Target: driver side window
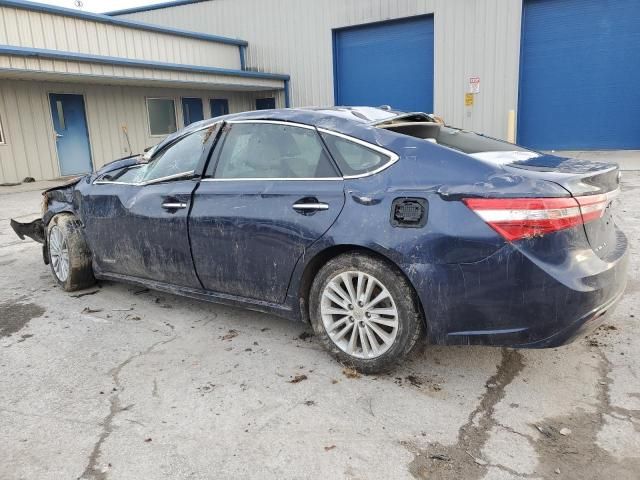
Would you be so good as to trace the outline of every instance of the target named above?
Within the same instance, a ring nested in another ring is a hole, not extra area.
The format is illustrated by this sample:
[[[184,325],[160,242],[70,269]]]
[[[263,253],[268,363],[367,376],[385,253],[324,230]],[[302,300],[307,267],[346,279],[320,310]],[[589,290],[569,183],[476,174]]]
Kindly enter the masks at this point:
[[[218,124],[209,128],[200,130],[190,134],[167,147],[154,156],[145,169],[144,174],[141,179],[142,182],[146,182],[176,175],[183,174],[193,173],[199,162],[204,151],[208,144],[208,140],[218,127]]]

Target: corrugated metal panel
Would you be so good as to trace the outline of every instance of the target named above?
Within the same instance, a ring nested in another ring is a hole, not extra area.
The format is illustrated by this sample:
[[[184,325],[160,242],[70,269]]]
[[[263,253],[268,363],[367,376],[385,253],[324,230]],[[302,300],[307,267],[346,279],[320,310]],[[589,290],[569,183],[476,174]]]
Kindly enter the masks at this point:
[[[132,14],[122,17],[203,32],[242,37],[250,42],[247,51],[247,66],[256,70],[285,72],[291,75],[291,98],[293,106],[333,104],[332,29],[341,27],[424,14],[434,14],[435,30],[435,110],[450,123],[500,137],[506,137],[508,109],[516,109],[519,61],[521,2],[512,0],[293,0],[214,0],[205,2]],[[474,108],[465,108],[464,97],[470,76],[480,76],[482,92],[476,96]]]
[[[238,76],[205,73],[189,70],[174,71],[139,67],[133,67],[117,65],[107,65],[80,61],[36,58],[30,57],[25,58],[11,55],[4,55],[0,51],[0,68],[15,70],[17,74],[22,71],[34,74],[39,73],[43,75],[65,75],[68,81],[78,80],[83,82],[85,77],[97,77],[102,83],[122,83],[147,85],[151,82],[164,83],[172,82],[185,84],[193,88],[210,88],[213,84],[222,88],[233,87],[247,89],[278,89],[283,87],[283,81],[278,79],[264,78],[250,78]],[[7,76],[9,72],[0,72],[0,76]]]
[[[240,69],[240,58],[237,46],[157,32],[146,31],[77,18],[67,17],[53,14],[8,7],[0,6],[0,44],[27,47],[51,49],[97,55],[182,64],[220,67],[234,69]]]
[[[283,92],[240,92],[112,86],[28,81],[0,80],[0,117],[6,142],[0,145],[0,182],[17,181],[29,176],[39,179],[47,179],[60,176],[48,97],[48,93],[72,93],[84,95],[94,167],[98,168],[105,163],[128,154],[129,147],[121,126],[127,126],[132,151],[138,152],[158,142],[159,138],[149,137],[145,97],[175,97],[178,126],[182,127],[183,119],[180,97],[202,97],[206,118],[210,117],[209,98],[228,98],[231,113],[255,109],[255,98],[274,96],[278,106],[283,106]]]
[[[640,90],[637,85],[640,74],[640,3],[636,0],[618,0],[614,2],[603,2],[599,0],[575,0],[535,1],[527,0],[525,4],[522,53],[519,140],[525,145],[540,149],[578,150],[583,149],[640,149]]]

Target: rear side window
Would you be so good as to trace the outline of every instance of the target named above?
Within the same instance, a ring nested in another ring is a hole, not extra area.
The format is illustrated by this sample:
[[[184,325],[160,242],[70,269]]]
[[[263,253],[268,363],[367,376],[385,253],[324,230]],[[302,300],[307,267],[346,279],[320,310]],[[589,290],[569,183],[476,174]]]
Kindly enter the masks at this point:
[[[238,123],[232,125],[224,140],[215,173],[215,178],[231,179],[254,178],[284,178],[288,179],[315,178],[327,178],[336,177],[336,173],[317,133],[314,129],[279,124],[257,123]]]
[[[391,159],[389,155],[377,151],[357,143],[332,134],[321,132],[322,137],[344,176],[349,176],[360,175],[372,172],[388,163]]]

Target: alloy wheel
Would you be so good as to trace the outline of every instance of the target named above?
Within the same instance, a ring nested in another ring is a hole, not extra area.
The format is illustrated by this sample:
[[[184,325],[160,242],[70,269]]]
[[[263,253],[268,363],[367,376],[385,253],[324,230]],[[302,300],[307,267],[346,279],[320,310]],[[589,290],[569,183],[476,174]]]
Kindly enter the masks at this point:
[[[67,243],[63,233],[59,226],[55,225],[50,229],[49,242],[49,247],[50,259],[55,274],[60,282],[65,282],[69,275],[69,253]]]
[[[397,335],[399,323],[398,310],[390,292],[378,279],[371,275],[360,271],[348,271],[339,274],[330,279],[323,291],[320,308],[323,324],[329,337],[335,345],[350,356],[365,359],[372,359],[381,356],[393,345]]]

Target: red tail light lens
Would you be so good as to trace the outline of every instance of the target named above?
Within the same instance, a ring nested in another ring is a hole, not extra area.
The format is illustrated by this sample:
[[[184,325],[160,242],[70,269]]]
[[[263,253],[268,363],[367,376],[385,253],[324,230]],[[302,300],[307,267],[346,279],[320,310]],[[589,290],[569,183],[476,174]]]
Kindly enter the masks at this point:
[[[464,203],[507,240],[511,241],[543,235],[548,233],[565,229],[601,218],[608,204],[611,200],[615,192],[606,194],[568,198],[515,198],[501,199],[471,198],[463,199]]]

